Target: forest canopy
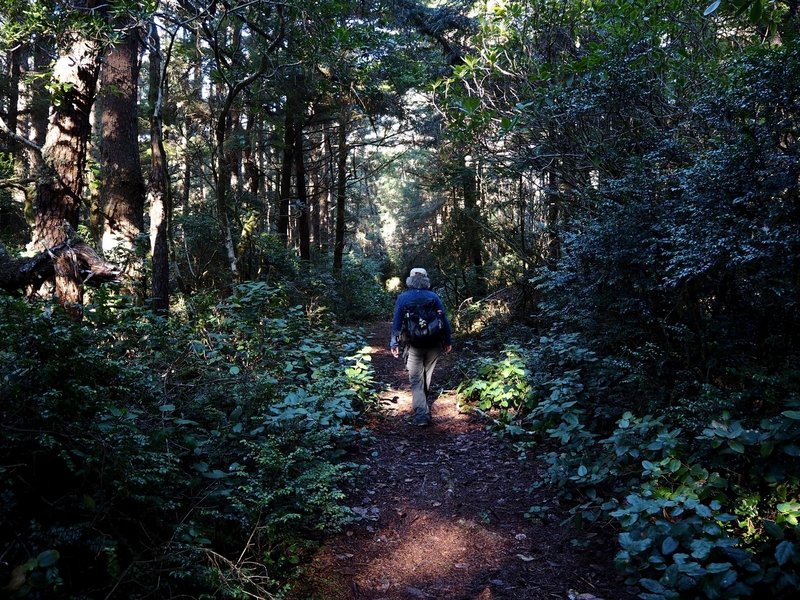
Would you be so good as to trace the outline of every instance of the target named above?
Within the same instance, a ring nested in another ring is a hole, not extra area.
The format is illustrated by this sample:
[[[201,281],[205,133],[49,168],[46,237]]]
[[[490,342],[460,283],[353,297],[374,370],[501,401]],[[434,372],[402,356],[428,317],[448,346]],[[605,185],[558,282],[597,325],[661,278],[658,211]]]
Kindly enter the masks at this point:
[[[358,0],[80,2],[10,0],[0,3],[0,290],[0,585],[11,597],[279,597],[320,539],[355,517],[346,507],[346,487],[360,472],[347,452],[366,435],[361,418],[375,408],[376,384],[358,326],[391,314],[391,278],[404,280],[410,267],[425,265],[453,317],[463,373],[458,393],[527,460],[545,464],[542,486],[556,491],[576,526],[614,530],[618,565],[649,599],[789,597],[800,587],[800,359],[800,4],[795,0],[452,0]]]

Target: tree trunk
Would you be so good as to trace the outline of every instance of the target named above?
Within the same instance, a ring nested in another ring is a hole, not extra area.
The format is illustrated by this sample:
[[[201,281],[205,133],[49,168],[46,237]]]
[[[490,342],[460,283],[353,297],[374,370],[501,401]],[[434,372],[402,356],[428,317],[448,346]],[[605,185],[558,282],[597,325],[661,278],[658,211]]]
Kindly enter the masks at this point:
[[[36,146],[43,147],[46,140],[50,102],[50,96],[42,77],[37,77],[30,84],[30,131],[29,135],[30,139]],[[38,74],[44,73],[49,67],[50,58],[48,52],[49,45],[47,40],[38,39],[35,45],[33,57],[34,63],[34,71]],[[43,167],[43,160],[40,152],[34,152],[29,149],[28,154],[29,167],[32,173],[39,172]]]
[[[260,123],[252,109],[247,120],[247,125],[245,132],[247,141],[243,151],[244,170],[246,183],[247,192],[252,196],[252,201],[258,203],[262,185],[262,174],[258,162],[256,148],[260,147],[259,140]]]
[[[198,130],[197,120],[191,117],[196,116],[195,104],[200,102],[202,95],[203,78],[202,57],[198,44],[198,32],[192,29],[187,31],[188,38],[186,41],[187,47],[192,48],[187,59],[190,64],[190,75],[188,79],[190,98],[190,104],[193,112],[185,118],[183,124],[182,163],[181,167],[182,177],[181,200],[180,199],[181,215],[188,216],[192,193],[193,164],[195,151],[191,144],[191,140]]]
[[[518,207],[520,251],[528,264],[527,257],[528,252],[527,247],[527,236],[526,223],[527,203],[525,194],[526,192],[523,177],[521,173],[518,177],[517,186],[517,193]]]
[[[120,249],[125,252],[127,261],[126,275],[136,282],[143,276],[143,264],[136,255],[135,244],[137,238],[144,228],[144,216],[145,186],[142,174],[138,144],[138,126],[139,30],[130,30],[122,40],[107,51],[100,76],[100,88],[98,100],[100,104],[100,139],[101,185],[100,195],[103,217],[103,232],[102,247],[105,252],[112,252]]]
[[[62,226],[65,221],[77,229],[83,186],[87,147],[90,131],[90,113],[95,91],[99,67],[99,52],[95,45],[85,40],[78,40],[60,55],[54,67],[52,88],[58,90],[49,121],[45,143],[42,151],[43,171],[36,198],[37,211],[34,234],[34,247],[41,248],[53,246],[63,241],[65,236]]]
[[[545,196],[547,204],[547,254],[545,259],[548,265],[551,269],[555,269],[560,258],[561,251],[559,227],[560,208],[558,190],[558,177],[554,166],[547,171],[547,190]]]
[[[21,74],[24,68],[23,65],[27,57],[26,46],[19,46],[9,51],[6,57],[8,93],[6,97],[7,108],[6,113],[6,123],[10,131],[18,134],[18,116],[19,104],[21,96],[20,92]],[[10,137],[4,140],[3,151],[12,156],[16,156],[18,148],[18,144],[16,140]]]
[[[324,134],[324,172],[322,177],[324,182],[321,188],[320,212],[321,230],[320,248],[323,253],[327,254],[328,250],[331,246],[330,208],[333,194],[334,182],[334,159],[330,134],[326,127]]]
[[[290,226],[289,219],[289,213],[291,197],[291,187],[295,129],[293,114],[287,101],[284,123],[283,154],[282,159],[280,183],[280,193],[278,223],[278,234],[283,241],[284,245],[288,247]]]
[[[347,180],[347,165],[348,151],[347,142],[349,114],[349,108],[343,108],[339,123],[338,136],[337,179],[335,233],[333,267],[334,275],[340,275],[343,267],[343,260],[345,237],[346,202]]]
[[[297,126],[295,136],[295,146],[294,153],[296,182],[298,202],[298,231],[300,254],[301,261],[310,261],[310,230],[309,207],[305,167],[303,127]]]
[[[45,85],[44,78],[36,76],[28,85],[28,92],[26,100],[29,118],[27,136],[34,146],[42,148],[46,141],[50,103],[50,95]],[[50,52],[53,42],[52,38],[37,38],[33,46],[33,69],[38,76],[50,70]],[[44,172],[44,163],[41,152],[35,150],[29,146],[25,146],[27,161],[27,177]],[[36,194],[34,189],[31,185],[25,196],[24,213],[27,223],[32,226],[35,221],[35,214],[34,203]]]
[[[225,150],[225,146],[228,123],[228,111],[223,110],[218,117],[216,126],[217,162],[217,193],[216,198],[217,216],[223,237],[230,270],[234,278],[238,277],[237,259],[228,212],[228,193],[230,189],[230,172],[229,155]]]
[[[20,111],[25,112],[30,99],[25,78],[29,54],[27,44],[11,50],[8,61],[9,67],[7,123],[9,130],[24,138],[28,138],[29,130],[27,120],[19,117]],[[9,138],[5,152],[13,159],[14,167],[14,177],[20,184],[11,188],[11,196],[14,204],[23,209],[27,203],[27,189],[25,183],[29,178],[30,171],[26,153],[22,149],[21,144],[13,138]],[[22,237],[23,232],[26,228],[24,222],[15,218],[14,229],[14,234]]]
[[[312,153],[312,163],[317,166],[311,171],[310,176],[309,196],[310,202],[309,210],[310,214],[311,240],[314,248],[318,252],[322,249],[321,236],[321,216],[320,212],[321,196],[321,191],[323,187],[323,167],[325,158],[324,153],[324,147],[322,143],[317,144],[317,136],[314,135],[312,144],[317,150]],[[318,141],[322,142],[321,137]]]
[[[478,202],[477,174],[475,168],[469,164],[465,158],[463,163],[462,176],[462,186],[464,198],[465,224],[465,237],[467,245],[467,252],[474,271],[476,289],[474,291],[476,295],[481,296],[485,295],[487,288],[483,264],[482,233],[479,226],[481,217]]]
[[[168,249],[169,195],[166,156],[163,145],[163,129],[162,116],[163,94],[165,84],[160,49],[160,42],[156,27],[151,25],[150,38],[151,47],[150,58],[150,86],[151,128],[150,132],[151,160],[148,188],[148,195],[150,222],[150,238],[153,278],[151,307],[154,312],[165,313],[169,311],[169,266]]]
[[[42,152],[43,163],[36,195],[36,213],[33,241],[34,249],[43,249],[55,246],[66,239],[65,224],[77,229],[83,188],[87,149],[90,132],[90,115],[98,76],[100,51],[95,43],[77,37],[62,51],[53,68],[51,88],[56,90],[45,142]],[[56,293],[62,305],[71,316],[79,319],[82,315],[82,296],[80,284],[73,269],[59,259],[56,263]]]
[[[263,202],[260,196],[263,179],[257,149],[263,146],[258,136],[261,128],[256,112],[251,108],[246,115],[245,127],[242,132],[245,141],[241,154],[244,179],[244,190],[243,197],[247,206],[246,216],[243,220],[237,250],[242,280],[249,280],[254,277],[255,259],[253,251],[254,246],[253,241],[268,215],[267,204]]]

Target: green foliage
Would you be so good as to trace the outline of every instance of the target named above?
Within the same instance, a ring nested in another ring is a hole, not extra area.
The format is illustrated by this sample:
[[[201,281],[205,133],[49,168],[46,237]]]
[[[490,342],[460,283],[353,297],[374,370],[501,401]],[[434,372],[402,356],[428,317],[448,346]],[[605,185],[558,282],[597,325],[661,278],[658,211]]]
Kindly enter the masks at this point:
[[[790,500],[800,488],[796,469],[784,468],[785,455],[773,462],[768,457],[772,450],[770,429],[745,429],[739,424],[713,423],[701,440],[710,441],[710,449],[702,444],[691,454],[682,444],[679,430],[663,431],[644,448],[662,453],[660,457],[647,456],[642,461],[638,487],[610,515],[617,519],[624,531],[620,536],[621,550],[617,557],[618,564],[630,573],[656,571],[659,576],[642,580],[642,586],[654,595],[642,596],[649,598],[680,598],[693,589],[704,597],[749,597],[758,590],[768,589],[780,595],[789,594],[797,588],[798,566],[794,553],[797,532],[796,505]],[[747,445],[763,447],[750,467],[730,456],[745,455]],[[635,420],[626,414],[624,430]],[[608,441],[617,441],[619,429]],[[774,470],[783,476],[770,476]],[[795,434],[792,445],[798,442]]]
[[[332,531],[354,517],[343,501],[345,485],[357,472],[343,450],[363,437],[358,412],[375,401],[370,360],[355,334],[310,322],[304,307],[289,305],[286,292],[261,281],[238,285],[229,297],[217,302],[198,295],[185,305],[187,318],[162,319],[136,308],[115,307],[86,312],[99,318],[79,325],[36,305],[3,298],[0,308],[0,333],[7,342],[0,354],[3,435],[0,445],[3,457],[0,505],[3,552],[8,569],[0,577],[19,598],[119,594],[132,598],[212,594],[218,597],[276,594],[323,532]]]
[[[336,276],[331,275],[332,265],[326,260],[314,265],[309,277],[304,278],[298,290],[303,296],[306,304],[321,308],[329,314],[334,315],[343,323],[360,324],[377,319],[387,319],[392,313],[392,298],[383,285],[381,279],[381,271],[377,263],[368,259],[358,259],[348,255],[344,257],[342,272]]]
[[[479,358],[473,366],[473,373],[459,385],[457,392],[467,400],[475,403],[483,411],[498,409],[505,420],[509,420],[515,414],[530,404],[529,396],[533,393],[529,381],[530,373],[525,364],[520,346],[515,345],[505,347],[502,353],[505,357],[499,360],[491,358]]]
[[[796,593],[800,571],[797,559],[800,433],[798,356],[797,203],[800,160],[795,142],[799,128],[793,107],[798,94],[797,42],[793,38],[782,46],[716,54],[725,48],[717,45],[706,64],[689,64],[677,55],[645,65],[628,54],[631,42],[594,47],[570,66],[581,70],[555,108],[581,119],[612,103],[630,116],[623,132],[606,141],[595,128],[587,129],[584,146],[598,176],[585,195],[593,207],[564,224],[561,257],[554,269],[540,269],[533,279],[539,304],[538,325],[547,332],[536,345],[525,342],[517,359],[526,374],[512,405],[526,407],[498,420],[527,456],[534,447],[548,467],[542,484],[553,486],[570,505],[576,522],[594,526],[611,521],[619,531],[618,564],[642,590],[642,598],[748,598],[767,593],[786,599]],[[507,357],[481,358],[464,390],[502,390],[499,373]],[[659,95],[666,104],[644,102],[642,83],[653,68],[668,86],[647,93]],[[663,106],[683,107],[684,118],[672,124],[657,115]],[[703,74],[703,89],[681,88],[698,73]],[[666,24],[643,27],[643,38]],[[717,77],[711,68],[725,67]]]

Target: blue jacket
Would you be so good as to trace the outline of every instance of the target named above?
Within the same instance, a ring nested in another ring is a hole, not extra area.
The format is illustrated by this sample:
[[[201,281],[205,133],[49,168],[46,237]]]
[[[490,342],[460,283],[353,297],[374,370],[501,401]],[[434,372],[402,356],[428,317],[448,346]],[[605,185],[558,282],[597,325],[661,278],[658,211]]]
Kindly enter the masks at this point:
[[[433,291],[426,289],[409,289],[401,293],[398,297],[395,303],[390,344],[390,348],[394,348],[398,346],[397,339],[400,335],[405,307],[410,303],[415,303],[420,300],[427,299],[431,299],[435,300],[438,309],[442,311],[444,326],[444,336],[442,341],[445,346],[452,345],[451,332],[451,327],[440,298]]]

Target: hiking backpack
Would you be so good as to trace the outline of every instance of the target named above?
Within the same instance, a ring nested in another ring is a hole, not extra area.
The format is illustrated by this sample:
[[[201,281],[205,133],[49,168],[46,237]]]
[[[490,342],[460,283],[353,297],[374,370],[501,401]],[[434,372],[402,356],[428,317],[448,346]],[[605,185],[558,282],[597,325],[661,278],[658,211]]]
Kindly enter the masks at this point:
[[[429,348],[441,343],[444,332],[444,320],[443,313],[438,307],[436,300],[432,299],[424,299],[408,304],[404,309],[403,322],[401,330],[400,340],[401,344],[419,348]]]

